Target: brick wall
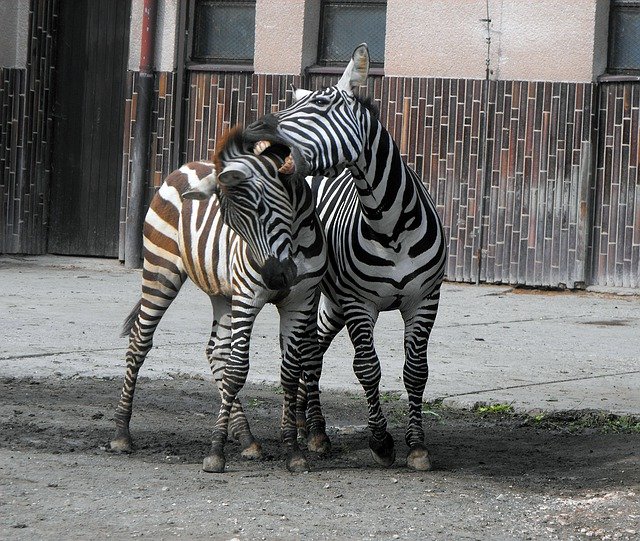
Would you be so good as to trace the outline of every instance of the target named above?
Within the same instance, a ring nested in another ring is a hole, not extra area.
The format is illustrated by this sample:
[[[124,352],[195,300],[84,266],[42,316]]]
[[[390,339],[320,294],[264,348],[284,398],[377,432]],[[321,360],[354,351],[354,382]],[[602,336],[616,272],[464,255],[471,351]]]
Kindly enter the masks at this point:
[[[175,155],[176,149],[174,138],[175,108],[174,102],[176,78],[175,74],[170,72],[158,72],[154,80],[154,98],[152,103],[150,148],[149,152],[150,160],[150,177],[151,181],[148,187],[148,200],[150,201],[157,189],[179,161]],[[127,76],[125,93],[128,97],[125,104],[125,118],[123,140],[122,184],[119,235],[119,258],[124,261],[125,234],[129,192],[129,183],[131,172],[131,153],[135,122],[139,73],[128,71]]]
[[[587,284],[639,287],[640,201],[637,172],[638,156],[639,86],[635,84],[603,85],[599,97],[597,85],[576,83],[493,81],[488,86],[486,138],[484,133],[485,83],[481,80],[385,77],[373,76],[360,92],[371,94],[381,108],[381,119],[395,139],[406,161],[421,174],[437,204],[449,241],[448,280],[474,282],[478,274],[479,227],[484,227],[480,281],[550,287],[582,287]],[[313,89],[335,84],[337,76],[311,75],[306,77],[233,73],[191,72],[186,96],[185,145],[182,155],[176,156],[171,137],[174,74],[159,74],[157,103],[154,108],[153,179],[150,197],[170,168],[173,160],[211,159],[219,135],[236,123],[249,124],[265,113],[283,108],[291,102],[290,84]],[[480,217],[484,170],[486,174],[484,215]],[[127,107],[132,119],[135,108],[135,90]],[[128,146],[131,131],[126,131],[125,150]],[[127,153],[124,175],[130,170]]]
[[[605,83],[600,86],[599,147],[595,179],[592,196],[593,204],[593,229],[591,245],[591,282],[598,285],[619,287],[640,288],[640,180],[638,174],[640,159],[640,83]]]
[[[32,2],[29,18],[29,41],[31,46],[26,69],[0,68],[0,253],[29,253],[36,254],[45,252],[48,216],[50,163],[52,92],[53,31],[57,9],[57,0],[43,0],[36,5]]]

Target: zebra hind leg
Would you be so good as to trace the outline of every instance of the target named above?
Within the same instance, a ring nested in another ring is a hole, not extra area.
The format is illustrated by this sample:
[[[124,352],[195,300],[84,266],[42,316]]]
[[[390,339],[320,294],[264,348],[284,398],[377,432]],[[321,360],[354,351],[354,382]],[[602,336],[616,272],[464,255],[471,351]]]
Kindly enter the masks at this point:
[[[136,305],[126,320],[123,327],[123,336],[129,335],[129,344],[126,355],[126,368],[124,381],[119,402],[114,416],[116,425],[116,433],[110,444],[111,451],[132,452],[132,443],[129,426],[132,413],[133,399],[139,372],[152,345],[153,335],[160,320],[178,292],[185,279],[184,275],[178,272],[160,280],[156,272],[151,272],[146,267],[143,271],[143,291],[142,298]]]
[[[124,382],[121,392],[121,396],[114,416],[116,424],[116,433],[110,444],[111,450],[121,452],[132,452],[132,443],[129,426],[132,413],[132,405],[138,374],[146,356],[151,347],[151,342],[143,342],[140,338],[140,332],[141,326],[139,322],[141,303],[139,300],[123,324],[123,335],[129,330],[129,344],[126,356],[126,369]]]
[[[355,305],[346,316],[346,323],[350,337],[355,349],[353,368],[356,376],[364,390],[367,401],[369,413],[368,425],[371,432],[369,443],[372,456],[377,463],[385,467],[389,467],[394,463],[396,455],[394,441],[387,429],[387,422],[382,411],[379,388],[381,377],[380,363],[374,346],[373,333],[376,318],[364,306],[359,310]]]
[[[211,300],[213,308],[213,320],[211,336],[206,351],[207,357],[215,382],[222,397],[222,379],[225,366],[231,350],[231,320],[230,307],[227,301],[213,296]],[[262,447],[252,434],[240,400],[237,396],[232,405],[229,421],[229,434],[240,443],[242,448],[241,455],[248,459],[260,459],[262,455]]]
[[[430,333],[437,313],[438,299],[432,300],[420,310],[410,316],[405,317],[405,362],[403,372],[403,378],[409,401],[409,418],[405,438],[409,451],[407,462],[408,467],[421,471],[431,470],[432,466],[428,452],[424,442],[424,433],[422,419],[422,402],[428,376],[428,368],[427,349]]]

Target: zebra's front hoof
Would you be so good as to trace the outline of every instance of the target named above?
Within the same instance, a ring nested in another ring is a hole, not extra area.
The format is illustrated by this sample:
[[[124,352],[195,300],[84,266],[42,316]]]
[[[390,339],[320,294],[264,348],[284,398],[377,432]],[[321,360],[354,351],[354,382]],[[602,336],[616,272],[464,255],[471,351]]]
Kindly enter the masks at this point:
[[[204,458],[202,467],[203,471],[211,473],[223,473],[225,470],[226,461],[224,455],[221,453],[217,453],[208,456]]]
[[[324,431],[320,431],[309,434],[307,441],[307,447],[309,451],[323,455],[328,453],[331,449],[331,443],[327,435]]]
[[[241,451],[241,456],[246,459],[252,460],[256,460],[261,459],[263,455],[261,444],[254,440]]]
[[[302,473],[309,470],[309,466],[307,461],[302,452],[298,451],[294,451],[289,454],[287,458],[286,466],[289,471],[293,473]]]
[[[393,438],[391,436],[387,431],[382,440],[377,440],[372,435],[369,439],[369,445],[373,459],[379,464],[384,467],[389,467],[394,463],[396,456]]]
[[[132,444],[130,436],[117,435],[110,443],[110,447],[111,451],[123,453],[130,453],[133,451]]]
[[[422,471],[428,471],[432,469],[432,465],[426,447],[421,444],[417,444],[412,446],[407,458],[407,466],[415,470]]]

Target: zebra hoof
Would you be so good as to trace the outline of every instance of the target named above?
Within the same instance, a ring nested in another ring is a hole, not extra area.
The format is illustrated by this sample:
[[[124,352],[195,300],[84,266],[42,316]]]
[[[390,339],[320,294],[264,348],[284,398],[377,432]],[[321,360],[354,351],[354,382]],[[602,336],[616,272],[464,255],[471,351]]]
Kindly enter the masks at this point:
[[[408,467],[418,471],[428,471],[432,469],[432,465],[426,448],[423,444],[418,444],[411,447],[411,448],[407,458],[407,465]]]
[[[369,444],[372,456],[376,463],[377,463],[384,467],[389,467],[394,463],[396,456],[393,439],[387,431],[382,440],[377,440],[372,435],[369,439]]]
[[[309,470],[309,466],[307,461],[304,456],[301,452],[294,452],[289,455],[286,462],[286,466],[289,471],[293,473],[302,473]]]
[[[258,442],[254,441],[247,445],[241,452],[241,456],[246,459],[252,460],[256,460],[262,458],[262,447]]]
[[[202,467],[203,471],[210,473],[223,473],[225,470],[226,461],[224,456],[221,452],[220,454],[213,454],[208,456],[204,458]]]
[[[323,455],[327,454],[331,449],[331,443],[326,433],[321,431],[309,434],[307,441],[307,447],[309,451]]]
[[[110,442],[110,449],[115,452],[126,453],[130,453],[133,451],[132,446],[131,439],[127,437],[117,437]]]

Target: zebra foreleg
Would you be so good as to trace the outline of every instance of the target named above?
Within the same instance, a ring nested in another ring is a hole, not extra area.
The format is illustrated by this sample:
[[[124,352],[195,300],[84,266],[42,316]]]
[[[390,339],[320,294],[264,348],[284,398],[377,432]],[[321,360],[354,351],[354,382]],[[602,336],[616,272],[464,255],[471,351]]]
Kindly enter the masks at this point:
[[[225,365],[221,383],[221,406],[213,432],[210,454],[203,461],[203,470],[207,472],[224,472],[226,461],[224,449],[228,436],[230,418],[233,405],[239,392],[245,384],[249,369],[249,359],[250,337],[255,319],[261,307],[253,307],[244,299],[245,303],[239,302],[239,308],[232,308],[232,317],[231,353]]]
[[[327,453],[330,448],[330,442],[326,434],[325,423],[320,404],[318,382],[321,372],[322,358],[319,352],[317,337],[317,309],[318,295],[313,291],[306,309],[295,302],[295,309],[279,306],[281,321],[280,331],[282,356],[281,381],[284,392],[284,399],[282,423],[282,433],[283,441],[288,449],[287,468],[291,471],[300,472],[308,469],[308,464],[298,444],[297,435],[297,401],[299,382],[305,381],[308,413],[308,429],[307,446],[309,450],[320,453]]]
[[[231,351],[231,317],[229,303],[224,299],[217,297],[211,297],[213,309],[213,321],[211,335],[206,351],[207,357],[215,382],[222,397],[222,381],[225,365]],[[258,459],[262,457],[262,447],[255,439],[251,431],[240,400],[237,396],[232,406],[229,423],[229,435],[241,443],[242,449],[241,455],[248,459]]]
[[[320,299],[318,312],[317,323],[320,363],[334,338],[345,325],[344,318],[338,306],[332,303],[328,299],[324,294]],[[299,442],[306,441],[308,436],[307,423],[307,385],[304,379],[301,379],[298,390],[296,414],[298,437]],[[316,449],[310,448],[312,451]]]
[[[374,346],[373,331],[377,314],[373,315],[364,307],[352,307],[347,313],[345,309],[346,325],[355,350],[353,366],[354,372],[364,390],[367,401],[369,413],[368,425],[371,432],[369,444],[372,455],[375,461],[381,465],[387,467],[391,466],[395,460],[395,450],[393,438],[387,430],[387,422],[381,408],[379,388],[381,377],[380,363]]]
[[[427,348],[430,334],[437,312],[438,302],[437,298],[411,315],[402,314],[405,319],[405,336],[404,340],[405,352],[405,362],[403,370],[403,378],[409,401],[409,418],[405,436],[409,451],[407,462],[408,467],[422,471],[431,469],[431,464],[428,452],[424,442],[424,435],[422,415],[422,406],[423,396],[428,376],[428,369]]]

